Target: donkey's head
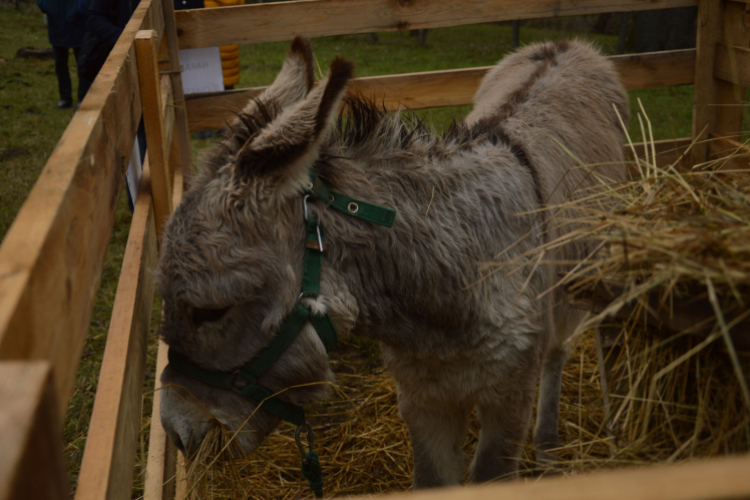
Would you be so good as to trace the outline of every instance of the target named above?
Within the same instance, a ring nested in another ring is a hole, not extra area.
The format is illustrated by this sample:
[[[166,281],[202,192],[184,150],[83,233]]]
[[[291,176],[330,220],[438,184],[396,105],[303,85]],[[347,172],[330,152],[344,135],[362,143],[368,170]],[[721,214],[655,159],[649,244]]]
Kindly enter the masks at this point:
[[[163,338],[170,348],[170,364],[163,373],[162,422],[176,446],[184,450],[194,448],[216,421],[237,433],[237,440],[246,452],[252,451],[286,414],[247,398],[247,387],[262,386],[282,409],[302,406],[322,397],[333,377],[322,340],[310,323],[303,321],[291,344],[270,357],[261,353],[301,303],[316,314],[327,313],[340,336],[352,328],[357,312],[353,299],[343,290],[337,273],[329,267],[323,269],[320,296],[301,298],[307,237],[302,193],[310,184],[309,172],[331,135],[353,64],[338,58],[331,64],[329,76],[314,87],[313,57],[309,41],[297,37],[293,43],[277,79],[265,92],[248,104],[223,142],[210,153],[202,170],[167,224],[160,261],[159,285],[164,301]],[[231,375],[259,355],[268,367],[258,379]]]

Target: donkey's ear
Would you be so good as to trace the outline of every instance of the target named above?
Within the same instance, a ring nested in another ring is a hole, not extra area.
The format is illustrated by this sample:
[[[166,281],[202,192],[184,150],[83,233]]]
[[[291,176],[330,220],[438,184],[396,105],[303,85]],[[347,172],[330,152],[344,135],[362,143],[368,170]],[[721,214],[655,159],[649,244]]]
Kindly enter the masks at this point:
[[[305,97],[314,86],[314,65],[312,48],[309,39],[297,36],[293,41],[280,71],[275,80],[258,98],[268,109],[283,109],[296,103]],[[244,112],[253,115],[255,102],[251,100]]]
[[[331,64],[329,76],[310,92],[305,99],[286,109],[240,150],[237,157],[238,174],[245,178],[260,178],[270,181],[270,186],[281,197],[298,193],[307,182],[309,169],[317,158],[321,146],[328,138],[335,123],[335,119],[353,71],[353,63],[337,57]]]

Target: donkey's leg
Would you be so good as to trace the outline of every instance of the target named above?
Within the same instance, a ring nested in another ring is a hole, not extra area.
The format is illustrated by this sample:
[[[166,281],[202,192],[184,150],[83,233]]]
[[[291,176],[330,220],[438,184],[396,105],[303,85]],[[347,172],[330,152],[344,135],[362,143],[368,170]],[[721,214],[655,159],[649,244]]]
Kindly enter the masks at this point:
[[[472,482],[479,483],[497,479],[502,479],[514,477],[518,467],[518,460],[528,433],[534,398],[534,390],[530,388],[522,391],[509,391],[489,405],[479,405],[477,414],[481,427],[477,449],[471,465],[470,474]]]
[[[463,474],[464,455],[461,448],[465,438],[468,426],[468,411],[460,405],[445,405],[441,407],[425,407],[415,404],[402,394],[399,395],[399,407],[401,415],[408,427],[412,448],[414,464],[413,475],[413,488],[425,488],[459,484]]]
[[[569,349],[563,346],[557,346],[549,350],[544,361],[540,383],[539,396],[533,442],[536,452],[536,461],[543,465],[557,460],[557,453],[552,450],[561,446],[558,433],[559,421],[559,408],[562,372],[569,355]]]
[[[536,450],[536,461],[542,465],[557,461],[557,453],[552,450],[561,446],[558,430],[559,426],[559,408],[562,374],[564,366],[570,354],[570,346],[565,341],[570,337],[577,327],[585,313],[567,306],[560,298],[554,312],[556,331],[543,361],[540,383],[539,396],[533,442]]]

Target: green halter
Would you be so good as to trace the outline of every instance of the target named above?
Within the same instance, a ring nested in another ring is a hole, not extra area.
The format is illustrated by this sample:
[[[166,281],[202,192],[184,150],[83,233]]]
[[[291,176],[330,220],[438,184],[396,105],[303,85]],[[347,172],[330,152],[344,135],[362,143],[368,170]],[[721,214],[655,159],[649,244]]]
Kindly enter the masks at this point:
[[[328,314],[317,315],[298,301],[292,311],[284,319],[270,343],[248,362],[236,370],[223,372],[204,369],[181,354],[170,349],[168,353],[169,365],[186,376],[205,383],[236,392],[264,409],[297,426],[295,438],[302,457],[302,471],[316,497],[322,497],[323,478],[318,456],[313,447],[314,434],[310,423],[306,421],[303,408],[280,399],[278,395],[257,384],[258,380],[293,342],[308,322],[312,325],[329,353],[338,341],[335,328]],[[308,215],[307,198],[320,201],[348,215],[387,227],[392,227],[396,214],[395,210],[348,197],[340,193],[332,191],[318,178],[311,174],[310,181],[305,187],[305,195],[303,200],[306,235],[302,291],[299,298],[319,296],[322,261],[325,244],[324,230],[315,216]],[[306,452],[300,438],[303,427],[305,428],[310,452]]]

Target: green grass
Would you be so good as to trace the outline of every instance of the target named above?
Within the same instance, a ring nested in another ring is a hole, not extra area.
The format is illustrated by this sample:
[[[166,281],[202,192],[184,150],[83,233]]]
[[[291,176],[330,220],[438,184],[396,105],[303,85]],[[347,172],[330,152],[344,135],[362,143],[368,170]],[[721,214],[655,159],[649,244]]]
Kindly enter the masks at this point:
[[[22,3],[19,12],[9,8],[7,4],[0,4],[0,102],[0,191],[0,237],[4,236],[73,114],[73,109],[61,110],[53,108],[59,99],[53,59],[44,60],[16,58],[16,51],[23,47],[50,47],[41,13],[33,3]],[[71,50],[70,67],[75,68],[75,62]],[[74,93],[77,88],[77,77],[73,76]]]
[[[32,186],[71,118],[73,111],[52,108],[59,98],[53,60],[16,59],[15,54],[20,47],[48,47],[47,32],[40,13],[33,3],[23,3],[20,11],[15,11],[6,3],[0,3],[0,148],[0,237],[4,236]],[[356,62],[356,76],[438,70],[495,64],[511,47],[511,28],[503,25],[477,25],[429,31],[426,47],[418,47],[415,39],[405,32],[379,34],[379,43],[373,44],[367,34],[314,39],[313,46],[320,67],[325,73],[331,60],[340,55]],[[90,328],[78,372],[78,377],[63,430],[71,484],[75,485],[83,451],[122,258],[129,228],[131,215],[122,199],[118,210]],[[637,111],[636,96],[641,98],[654,126],[656,138],[684,137],[689,135],[692,106],[692,86],[631,92],[631,107]],[[241,47],[241,88],[271,83],[281,66],[288,43],[281,42]],[[453,119],[460,120],[470,109],[469,105],[418,111],[436,129],[441,130]],[[521,32],[521,44],[557,38],[566,35],[554,31],[523,28]],[[156,344],[151,341],[148,373],[144,386],[144,426],[150,409],[150,389],[153,385],[153,357]],[[612,36],[581,36],[598,42],[607,54],[613,53],[616,41]],[[198,152],[216,139],[193,141],[194,152]],[[630,128],[634,140],[641,140],[637,120],[632,120]],[[145,441],[139,453],[136,475],[141,478]],[[155,341],[155,314],[151,339]],[[750,122],[750,112],[746,112],[746,124]],[[73,87],[77,88],[76,77],[73,73]],[[69,67],[75,67],[72,55]]]
[[[380,33],[378,43],[373,43],[367,34],[319,38],[312,41],[319,69],[325,74],[330,63],[338,55],[355,62],[355,75],[360,77],[407,72],[416,72],[493,65],[512,49],[510,25],[473,25],[429,30],[426,46],[419,47],[416,39],[407,32]],[[632,119],[629,125],[629,132],[634,141],[642,140],[637,115],[640,111],[636,98],[640,98],[651,121],[656,140],[690,136],[692,115],[692,84],[683,86],[629,91]],[[275,42],[241,47],[241,75],[238,87],[252,87],[270,84],[280,69],[289,44],[285,42]],[[454,120],[461,120],[471,109],[470,105],[419,110],[418,114],[438,130],[442,130]],[[522,45],[542,41],[559,39],[567,34],[558,31],[522,28],[520,40]],[[607,56],[616,53],[617,38],[612,36],[568,33],[569,36],[592,41],[598,44]],[[745,109],[745,124],[750,123],[750,106]]]

